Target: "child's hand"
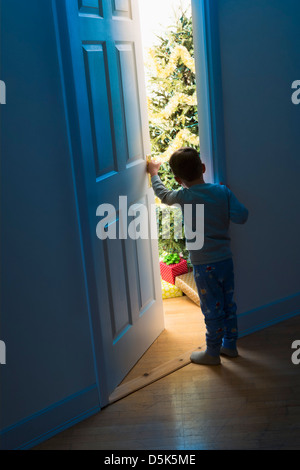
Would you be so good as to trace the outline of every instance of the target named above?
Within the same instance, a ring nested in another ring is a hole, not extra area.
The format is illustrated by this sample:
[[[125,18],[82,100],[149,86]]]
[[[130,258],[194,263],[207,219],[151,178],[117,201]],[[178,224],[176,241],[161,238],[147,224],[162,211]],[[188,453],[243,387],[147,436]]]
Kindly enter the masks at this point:
[[[151,161],[147,163],[147,171],[150,175],[151,177],[158,174],[159,169],[161,165],[161,162],[152,160]]]

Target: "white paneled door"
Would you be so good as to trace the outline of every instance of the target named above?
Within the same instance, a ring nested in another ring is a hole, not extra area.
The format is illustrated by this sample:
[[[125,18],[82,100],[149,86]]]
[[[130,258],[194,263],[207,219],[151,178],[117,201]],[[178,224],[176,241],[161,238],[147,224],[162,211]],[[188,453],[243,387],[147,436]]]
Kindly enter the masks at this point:
[[[150,205],[154,204],[153,191],[149,189],[146,172],[146,157],[150,148],[143,61],[137,0],[60,0],[57,4],[59,23],[65,88],[68,102],[68,118],[74,157],[74,170],[83,241],[83,249],[90,302],[95,348],[98,365],[100,389],[105,390],[101,401],[105,404],[109,395],[162,331],[164,324],[158,257],[157,240],[150,237]],[[132,227],[136,224],[136,237],[126,237],[128,226]],[[69,41],[69,57],[63,57],[67,50],[64,41]],[[103,233],[99,239],[101,220],[105,221]],[[63,2],[63,13],[58,11]],[[75,92],[70,95],[72,86]],[[97,348],[101,344],[101,353]]]

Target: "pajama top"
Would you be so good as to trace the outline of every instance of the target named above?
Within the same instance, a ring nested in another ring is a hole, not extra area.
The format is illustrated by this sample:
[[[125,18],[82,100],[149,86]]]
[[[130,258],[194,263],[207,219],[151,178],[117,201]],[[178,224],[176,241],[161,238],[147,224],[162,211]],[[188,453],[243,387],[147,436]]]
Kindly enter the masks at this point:
[[[184,204],[190,204],[195,208],[197,204],[204,204],[204,244],[202,248],[198,250],[189,250],[191,262],[194,265],[206,264],[221,261],[232,257],[230,245],[229,229],[230,221],[237,224],[244,224],[248,218],[248,210],[236,197],[230,189],[224,185],[207,183],[195,185],[187,189],[183,188],[176,191],[168,190],[161,181],[157,174],[151,178],[153,190],[155,194],[162,202],[167,205],[179,204],[184,212]],[[189,229],[194,229],[194,226]]]

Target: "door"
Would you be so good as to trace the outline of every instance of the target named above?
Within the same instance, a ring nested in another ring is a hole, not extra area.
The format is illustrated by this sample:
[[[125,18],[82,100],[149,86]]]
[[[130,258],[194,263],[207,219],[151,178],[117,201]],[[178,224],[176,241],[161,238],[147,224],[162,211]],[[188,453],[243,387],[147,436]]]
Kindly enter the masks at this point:
[[[146,173],[146,156],[150,151],[150,144],[140,29],[137,0],[58,0],[56,4],[63,64],[70,136],[73,148],[76,192],[80,209],[80,218],[86,274],[91,307],[91,317],[98,368],[102,404],[106,404],[108,396],[164,329],[164,320],[159,270],[157,240],[150,237],[150,207],[154,202],[153,190],[149,188]],[[127,227],[138,222],[142,213],[144,218],[143,230],[137,226],[136,237],[126,237]],[[105,219],[106,234],[117,234],[116,238],[99,236],[99,223]],[[116,211],[106,211],[104,204],[110,204]]]

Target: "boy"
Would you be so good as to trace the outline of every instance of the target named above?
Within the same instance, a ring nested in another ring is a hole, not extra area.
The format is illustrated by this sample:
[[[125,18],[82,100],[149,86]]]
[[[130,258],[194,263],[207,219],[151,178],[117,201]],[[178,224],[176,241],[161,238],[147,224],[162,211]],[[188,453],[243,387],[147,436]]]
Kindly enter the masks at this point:
[[[220,353],[232,357],[238,356],[236,344],[238,334],[236,310],[237,308],[233,298],[234,288],[234,279],[232,255],[230,248],[230,239],[228,233],[230,221],[240,224],[246,223],[248,216],[248,211],[225,185],[204,183],[203,175],[206,169],[196,150],[185,146],[171,155],[169,163],[175,179],[183,188],[177,191],[170,191],[165,188],[158,175],[160,163],[154,162],[148,163],[147,170],[151,176],[152,186],[156,195],[164,204],[171,205],[176,203],[183,207],[187,204],[192,204],[193,208],[198,204],[204,204],[204,243],[202,249],[189,251],[200,300],[201,309],[204,315],[206,327],[206,352],[194,351],[191,356],[191,361],[198,364],[213,365],[220,365]]]

